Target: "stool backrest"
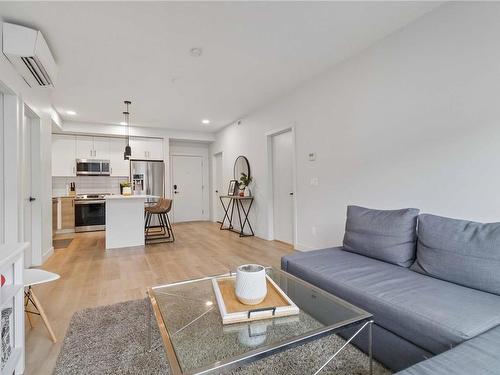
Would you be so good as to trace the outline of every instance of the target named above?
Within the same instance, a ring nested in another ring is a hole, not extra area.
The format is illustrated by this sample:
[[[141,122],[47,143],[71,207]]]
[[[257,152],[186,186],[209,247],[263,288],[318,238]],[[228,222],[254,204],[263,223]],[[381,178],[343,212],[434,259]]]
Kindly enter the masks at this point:
[[[158,204],[158,208],[165,212],[170,212],[172,205],[172,199],[160,198]]]

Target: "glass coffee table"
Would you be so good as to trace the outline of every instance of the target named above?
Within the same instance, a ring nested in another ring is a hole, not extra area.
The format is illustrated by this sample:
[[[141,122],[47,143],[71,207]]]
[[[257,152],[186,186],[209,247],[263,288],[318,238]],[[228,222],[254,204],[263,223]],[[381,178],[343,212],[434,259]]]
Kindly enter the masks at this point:
[[[166,351],[172,375],[189,374],[213,374],[237,367],[307,342],[353,327],[357,328],[353,336],[323,364],[311,370],[311,374],[318,374],[355,337],[364,329],[368,330],[369,350],[368,357],[370,375],[372,371],[372,315],[365,311],[292,275],[278,269],[268,268],[267,273],[301,310],[298,315],[235,324],[223,325],[212,286],[212,279],[216,277],[229,276],[228,274],[174,283],[150,288],[148,292]]]

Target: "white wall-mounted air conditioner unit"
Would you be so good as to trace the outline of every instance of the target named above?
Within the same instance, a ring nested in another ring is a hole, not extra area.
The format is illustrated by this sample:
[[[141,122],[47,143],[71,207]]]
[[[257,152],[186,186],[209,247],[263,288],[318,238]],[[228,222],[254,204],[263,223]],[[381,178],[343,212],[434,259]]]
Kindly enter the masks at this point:
[[[30,87],[54,87],[57,70],[57,66],[50,50],[41,32],[30,28],[9,23],[3,23],[3,53],[20,74]]]

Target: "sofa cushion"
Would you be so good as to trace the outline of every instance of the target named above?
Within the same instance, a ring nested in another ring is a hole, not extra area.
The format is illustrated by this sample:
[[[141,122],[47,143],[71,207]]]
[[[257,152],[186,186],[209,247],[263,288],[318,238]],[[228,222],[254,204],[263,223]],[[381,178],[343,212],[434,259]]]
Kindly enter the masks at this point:
[[[343,243],[345,250],[378,259],[405,267],[409,267],[413,262],[415,257],[416,239],[416,227],[419,210],[411,208],[396,210],[377,210],[354,206],[348,206],[347,213],[346,228]]]
[[[472,374],[477,375],[487,375],[500,374],[500,357],[499,353],[500,343],[500,327],[496,327],[489,331],[461,344],[455,348],[425,361],[419,363],[403,371],[397,373],[397,375],[468,375]]]
[[[452,219],[423,213],[419,218],[418,227],[417,259],[411,268],[415,271],[458,284],[500,295],[500,223],[483,224],[475,222]]]
[[[377,324],[434,354],[440,353],[462,342],[478,335],[500,324],[500,296],[468,288],[414,272],[408,269],[345,251],[340,248],[332,248],[304,253],[293,254],[282,259],[282,267],[288,272],[360,307],[373,314]]]

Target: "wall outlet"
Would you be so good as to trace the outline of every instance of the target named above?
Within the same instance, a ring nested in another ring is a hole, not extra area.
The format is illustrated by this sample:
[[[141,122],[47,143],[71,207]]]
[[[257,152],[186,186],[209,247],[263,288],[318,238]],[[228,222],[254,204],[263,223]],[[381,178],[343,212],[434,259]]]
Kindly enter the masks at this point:
[[[311,177],[310,184],[312,186],[318,186],[319,184],[319,179],[317,177],[313,177],[312,179]]]

